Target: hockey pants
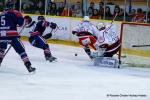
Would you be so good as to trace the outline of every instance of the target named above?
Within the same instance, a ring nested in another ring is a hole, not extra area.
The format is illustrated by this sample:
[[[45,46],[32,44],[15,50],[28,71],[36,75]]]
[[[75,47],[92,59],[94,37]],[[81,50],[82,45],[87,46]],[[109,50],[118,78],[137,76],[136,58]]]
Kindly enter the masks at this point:
[[[37,35],[29,37],[29,41],[31,44],[33,46],[44,50],[44,55],[49,57],[52,56],[49,48],[49,45],[47,44],[45,39],[39,35]]]
[[[24,47],[22,43],[19,38],[20,37],[1,37],[0,40],[2,40],[4,41],[0,42],[0,59],[3,59],[5,50],[7,49],[8,42],[6,41],[10,41],[9,42],[14,49],[19,55],[20,55],[21,59],[25,62],[23,63],[30,62],[27,55]]]

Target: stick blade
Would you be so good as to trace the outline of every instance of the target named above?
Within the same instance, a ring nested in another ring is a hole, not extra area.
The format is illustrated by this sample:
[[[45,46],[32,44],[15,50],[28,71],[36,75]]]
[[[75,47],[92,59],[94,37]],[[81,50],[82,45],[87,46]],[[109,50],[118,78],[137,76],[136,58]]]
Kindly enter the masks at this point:
[[[132,47],[149,47],[150,45],[132,45]]]

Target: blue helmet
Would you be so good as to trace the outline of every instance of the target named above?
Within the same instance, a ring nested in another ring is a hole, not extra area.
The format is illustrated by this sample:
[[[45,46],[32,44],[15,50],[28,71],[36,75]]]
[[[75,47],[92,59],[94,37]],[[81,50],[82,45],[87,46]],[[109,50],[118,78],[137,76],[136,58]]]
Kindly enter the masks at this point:
[[[43,16],[38,16],[38,21],[43,20],[45,20],[45,17]]]

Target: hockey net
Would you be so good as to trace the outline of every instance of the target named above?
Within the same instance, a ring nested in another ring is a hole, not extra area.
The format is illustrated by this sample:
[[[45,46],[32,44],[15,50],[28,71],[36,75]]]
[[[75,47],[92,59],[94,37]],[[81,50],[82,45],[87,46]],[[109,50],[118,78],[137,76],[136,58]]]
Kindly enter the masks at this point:
[[[119,53],[119,58],[121,62],[121,65],[135,66],[150,67],[150,24],[131,23],[124,22],[126,23],[122,23],[121,26],[120,38],[121,42],[121,49]]]

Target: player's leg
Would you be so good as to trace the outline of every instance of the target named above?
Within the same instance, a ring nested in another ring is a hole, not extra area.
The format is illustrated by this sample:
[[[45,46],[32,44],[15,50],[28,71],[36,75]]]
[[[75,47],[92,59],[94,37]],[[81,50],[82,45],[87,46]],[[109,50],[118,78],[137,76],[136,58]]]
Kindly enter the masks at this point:
[[[89,47],[87,46],[83,46],[83,48],[87,55],[92,59],[93,59],[93,56],[91,55],[91,51]]]
[[[49,46],[46,42],[46,40],[42,37],[38,35],[39,36],[34,36],[29,38],[29,40],[31,44],[32,45],[38,48],[40,48],[44,50],[45,59],[50,61],[51,62],[57,59],[55,58],[57,57],[53,57],[50,50]]]
[[[1,64],[2,63],[5,52],[5,51],[7,48],[7,42],[0,42],[0,66]]]
[[[113,57],[113,55],[117,53],[120,49],[120,47],[119,47],[114,50],[110,52],[107,52],[107,51],[102,55],[105,57]]]
[[[84,38],[79,38],[79,43],[83,48],[87,55],[92,59],[93,57],[91,55],[91,51],[89,47],[88,46],[91,42],[89,38],[87,37],[82,37]]]
[[[91,36],[89,37],[91,42],[90,42],[89,46],[90,45],[95,51],[96,49],[94,45],[96,42],[96,38],[93,36]]]
[[[13,37],[12,40],[11,44],[12,46],[15,50],[20,56],[24,63],[24,64],[28,70],[30,72],[34,72],[36,69],[32,67],[31,68],[31,63],[28,57],[24,47],[22,43],[19,38],[15,37]]]
[[[120,49],[121,45],[120,47],[120,41],[118,39],[118,41],[107,48],[105,53],[103,54],[105,58],[106,57],[113,57],[113,55],[117,53]]]
[[[89,44],[95,51],[96,49],[94,46],[95,41],[96,43],[96,39],[92,36],[87,37],[79,38],[79,44],[82,45],[84,50],[88,56],[92,59],[93,59],[93,56],[91,55],[91,51],[89,47]]]

